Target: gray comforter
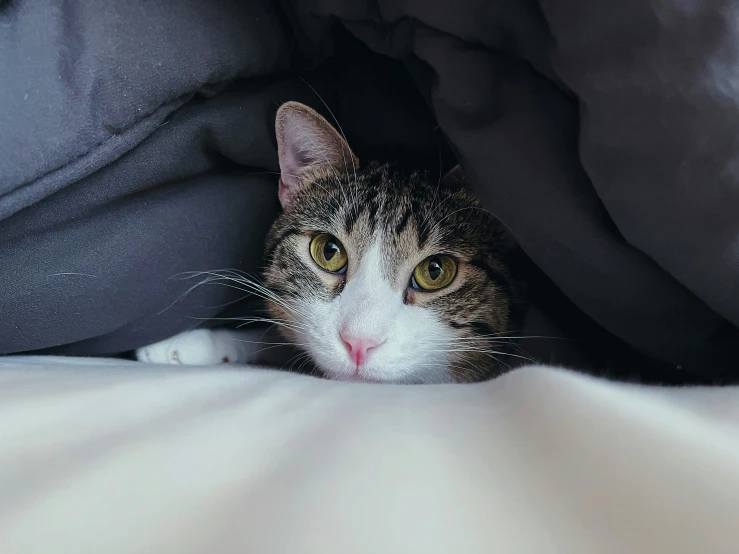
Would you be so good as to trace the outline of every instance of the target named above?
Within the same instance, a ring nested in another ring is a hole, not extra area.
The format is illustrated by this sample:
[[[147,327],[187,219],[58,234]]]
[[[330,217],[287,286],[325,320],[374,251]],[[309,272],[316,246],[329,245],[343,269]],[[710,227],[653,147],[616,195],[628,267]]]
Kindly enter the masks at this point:
[[[195,282],[182,272],[232,268],[256,274],[261,264],[262,239],[277,209],[272,118],[280,102],[293,98],[323,109],[318,93],[332,109],[360,158],[382,154],[448,164],[447,143],[489,208],[511,229],[529,258],[533,295],[541,310],[613,372],[621,359],[639,359],[643,371],[722,380],[736,374],[739,336],[739,8],[734,2],[669,0],[403,1],[297,0],[290,2],[219,0],[210,1],[0,0],[0,353],[38,351],[88,355],[120,353],[199,324],[238,298],[223,287],[204,286],[182,296]],[[242,302],[229,308],[236,314],[252,309]]]

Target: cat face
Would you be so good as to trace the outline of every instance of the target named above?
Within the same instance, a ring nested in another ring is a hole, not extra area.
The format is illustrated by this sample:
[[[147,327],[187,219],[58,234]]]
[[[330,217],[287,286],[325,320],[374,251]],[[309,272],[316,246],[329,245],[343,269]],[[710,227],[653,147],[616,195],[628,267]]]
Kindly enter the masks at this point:
[[[464,189],[461,172],[456,168],[442,179],[424,171],[407,172],[391,165],[373,163],[361,168],[345,141],[321,116],[301,104],[287,103],[279,110],[276,124],[281,171],[279,196],[284,208],[268,237],[266,283],[276,296],[268,305],[272,316],[283,323],[282,330],[291,341],[305,350],[327,377],[337,379],[413,383],[466,382],[484,379],[501,372],[511,360],[506,360],[511,348],[510,334],[521,306],[519,288],[504,260],[510,244],[500,224]]]

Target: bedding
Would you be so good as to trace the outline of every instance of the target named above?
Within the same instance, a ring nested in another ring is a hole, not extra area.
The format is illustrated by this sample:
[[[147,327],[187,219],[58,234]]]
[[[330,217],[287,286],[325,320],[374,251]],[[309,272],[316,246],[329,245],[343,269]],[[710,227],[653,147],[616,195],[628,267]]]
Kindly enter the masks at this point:
[[[447,143],[490,210],[510,228],[530,260],[532,295],[544,314],[586,349],[592,366],[609,370],[690,380],[724,381],[736,378],[739,314],[737,108],[736,6],[728,0],[688,4],[664,0],[497,2],[458,0],[360,3],[341,0],[176,2],[74,0],[52,5],[41,0],[0,1],[0,324],[0,354],[32,352],[78,355],[115,355],[192,328],[238,299],[220,287],[203,287],[183,297],[191,285],[182,272],[228,268],[254,273],[261,267],[262,239],[277,210],[275,176],[277,162],[271,125],[277,105],[296,99],[336,115],[360,159],[381,151],[397,157],[450,161]],[[248,314],[253,305],[232,304],[235,313]]]
[[[0,551],[6,554],[200,552],[237,553],[479,553],[726,554],[737,552],[739,497],[739,388],[663,388],[618,384],[547,366],[529,367],[487,383],[471,385],[405,386],[342,383],[246,367],[168,367],[92,358],[11,357],[0,361]]]

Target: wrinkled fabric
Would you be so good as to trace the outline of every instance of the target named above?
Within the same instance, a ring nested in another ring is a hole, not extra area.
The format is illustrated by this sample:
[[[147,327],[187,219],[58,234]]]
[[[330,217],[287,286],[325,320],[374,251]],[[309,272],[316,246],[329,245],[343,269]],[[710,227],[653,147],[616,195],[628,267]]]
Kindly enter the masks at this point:
[[[646,387],[611,382],[544,366],[531,366],[483,384],[416,386],[336,382],[245,366],[185,368],[108,359],[25,357],[0,360],[0,551],[7,554],[150,553],[370,554],[385,553],[418,554],[562,554],[731,554],[737,552],[739,497],[739,387]]]
[[[548,318],[587,349],[609,351],[598,360],[610,369],[611,357],[638,356],[642,369],[666,367],[681,375],[721,380],[733,378],[739,346],[739,166],[736,154],[738,9],[730,3],[640,2],[484,2],[480,0],[358,3],[341,0],[270,2],[178,2],[176,7],[145,2],[65,2],[61,8],[33,0],[0,3],[0,284],[0,353],[53,349],[68,354],[112,354],[156,341],[214,316],[239,297],[213,286],[182,296],[193,284],[182,273],[234,267],[255,274],[261,265],[261,241],[277,209],[274,192],[277,164],[271,125],[277,104],[293,98],[330,113],[309,87],[316,86],[360,157],[376,152],[433,159],[439,152],[437,124],[487,207],[509,227],[538,273],[532,295]]]

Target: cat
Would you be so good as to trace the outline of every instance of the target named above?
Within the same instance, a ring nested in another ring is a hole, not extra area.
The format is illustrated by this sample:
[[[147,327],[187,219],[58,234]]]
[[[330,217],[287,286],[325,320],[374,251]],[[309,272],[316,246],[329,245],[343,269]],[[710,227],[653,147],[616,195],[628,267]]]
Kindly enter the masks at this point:
[[[340,133],[315,110],[294,101],[280,106],[275,123],[280,171],[278,194],[283,210],[273,225],[267,239],[264,287],[243,278],[245,287],[265,297],[271,317],[286,338],[306,352],[322,375],[337,380],[404,383],[475,382],[503,373],[515,358],[515,331],[519,329],[527,306],[524,283],[516,275],[511,253],[517,248],[501,223],[467,190],[463,171],[458,165],[442,177],[430,171],[406,170],[397,164],[372,162],[362,166]],[[254,345],[243,339],[242,331],[197,329],[136,351],[138,359],[158,363],[203,364],[258,361]]]

